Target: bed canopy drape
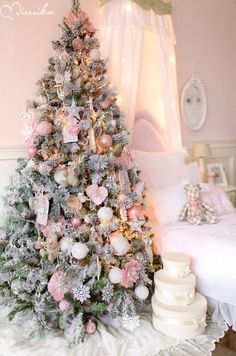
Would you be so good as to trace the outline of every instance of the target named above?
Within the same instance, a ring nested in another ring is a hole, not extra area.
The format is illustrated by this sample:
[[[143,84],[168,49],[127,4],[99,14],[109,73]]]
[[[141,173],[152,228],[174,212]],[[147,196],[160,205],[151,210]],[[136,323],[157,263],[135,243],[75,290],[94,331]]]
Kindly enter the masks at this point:
[[[138,1],[128,0],[108,0],[102,8],[102,28],[101,30],[103,58],[109,58],[108,68],[112,83],[115,85],[119,94],[119,98],[118,102],[126,116],[126,121],[132,138],[134,130],[134,123],[137,112],[142,111],[147,111],[156,121],[167,150],[171,151],[181,148],[181,136],[176,72],[175,51],[175,36],[171,16],[170,14],[164,15],[156,15],[153,9],[147,11],[138,5]]]

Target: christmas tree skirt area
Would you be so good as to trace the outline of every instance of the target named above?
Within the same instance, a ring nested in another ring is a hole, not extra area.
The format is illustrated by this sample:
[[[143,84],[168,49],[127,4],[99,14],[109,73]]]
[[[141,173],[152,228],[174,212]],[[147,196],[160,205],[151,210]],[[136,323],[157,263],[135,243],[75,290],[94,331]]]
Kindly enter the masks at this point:
[[[177,355],[186,356],[199,356],[210,355],[215,348],[215,344],[224,334],[227,329],[227,325],[223,322],[212,322],[209,318],[206,333],[192,340],[179,341],[165,336],[157,331],[152,327],[150,311],[141,313],[140,320],[140,327],[132,332],[124,329],[112,321],[106,320],[106,325],[99,321],[95,334],[86,337],[84,343],[80,345],[70,347],[63,335],[63,332],[45,331],[39,334],[34,331],[34,326],[31,315],[26,314],[18,316],[14,321],[10,322],[6,319],[7,311],[2,308],[0,319],[0,351],[1,356],[43,356],[47,355],[54,356],[102,356],[106,355],[113,356],[166,356],[168,355],[173,356]]]

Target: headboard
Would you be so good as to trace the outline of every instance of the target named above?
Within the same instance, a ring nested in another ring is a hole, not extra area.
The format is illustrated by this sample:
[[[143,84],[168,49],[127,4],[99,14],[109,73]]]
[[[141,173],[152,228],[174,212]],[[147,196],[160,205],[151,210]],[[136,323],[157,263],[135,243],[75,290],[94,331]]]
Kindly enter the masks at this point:
[[[132,148],[136,150],[154,152],[163,152],[167,151],[166,142],[165,144],[164,140],[161,135],[161,128],[155,120],[148,112],[143,111],[136,114],[134,129],[133,136]]]

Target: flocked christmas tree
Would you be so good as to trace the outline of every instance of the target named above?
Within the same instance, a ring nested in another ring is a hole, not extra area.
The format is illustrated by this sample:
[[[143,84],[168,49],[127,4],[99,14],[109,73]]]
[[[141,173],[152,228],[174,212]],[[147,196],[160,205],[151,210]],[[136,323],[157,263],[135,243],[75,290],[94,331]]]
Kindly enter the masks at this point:
[[[48,70],[38,83],[40,100],[28,102],[24,132],[26,141],[29,145],[29,158],[20,160],[13,185],[8,188],[6,199],[6,216],[5,227],[0,236],[0,289],[4,303],[12,308],[8,318],[12,319],[19,311],[30,310],[40,327],[59,327],[65,330],[65,335],[71,343],[82,342],[85,332],[92,334],[96,330],[95,317],[109,313],[113,317],[120,317],[123,327],[132,330],[139,325],[138,307],[149,301],[152,289],[153,260],[150,229],[146,225],[143,202],[144,186],[128,152],[129,137],[124,122],[124,118],[116,102],[116,95],[108,80],[105,61],[100,58],[99,43],[95,36],[95,30],[85,13],[80,11],[78,1],[74,0],[71,13],[66,16],[61,27],[62,35],[60,40],[53,42],[55,56],[49,59]]]

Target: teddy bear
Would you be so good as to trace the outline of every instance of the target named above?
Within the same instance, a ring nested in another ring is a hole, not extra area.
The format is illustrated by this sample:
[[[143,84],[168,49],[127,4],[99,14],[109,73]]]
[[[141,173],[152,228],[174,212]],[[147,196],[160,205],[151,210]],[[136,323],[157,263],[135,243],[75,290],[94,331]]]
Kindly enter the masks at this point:
[[[215,209],[207,203],[206,203],[201,200],[201,186],[198,184],[189,184],[184,187],[187,197],[187,202],[182,209],[179,217],[180,221],[187,220],[191,224],[195,225],[199,225],[203,223],[214,224],[218,222],[218,219],[215,212]]]
[[[58,237],[56,233],[52,232],[51,231],[48,235],[45,242],[39,235],[38,239],[35,244],[35,248],[39,250],[40,250],[40,254],[43,258],[46,254],[48,256],[48,260],[51,262],[55,262],[54,261],[58,256],[60,248],[60,245],[58,241]]]

